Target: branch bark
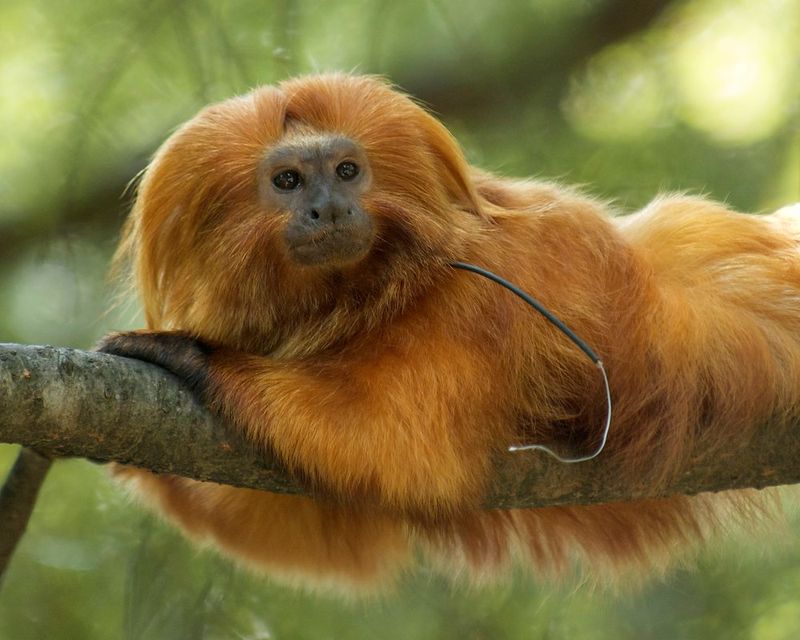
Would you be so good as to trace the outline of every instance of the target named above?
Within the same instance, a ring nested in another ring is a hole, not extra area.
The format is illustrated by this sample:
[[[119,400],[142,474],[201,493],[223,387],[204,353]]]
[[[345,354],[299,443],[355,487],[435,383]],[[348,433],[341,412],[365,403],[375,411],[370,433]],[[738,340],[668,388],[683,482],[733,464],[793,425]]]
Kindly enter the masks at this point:
[[[18,443],[51,457],[78,456],[102,462],[112,461],[202,480],[285,493],[307,493],[276,459],[256,451],[198,404],[176,378],[153,365],[105,354],[45,346],[0,345],[0,442]],[[632,486],[603,456],[586,463],[567,466],[538,453],[506,453],[499,460],[484,506],[493,508],[536,507],[563,504],[585,504],[652,497],[652,488]],[[659,491],[659,495],[685,494],[751,487],[762,487],[800,482],[800,446],[795,421],[778,420],[757,431],[752,441],[711,458],[698,451],[694,465]]]

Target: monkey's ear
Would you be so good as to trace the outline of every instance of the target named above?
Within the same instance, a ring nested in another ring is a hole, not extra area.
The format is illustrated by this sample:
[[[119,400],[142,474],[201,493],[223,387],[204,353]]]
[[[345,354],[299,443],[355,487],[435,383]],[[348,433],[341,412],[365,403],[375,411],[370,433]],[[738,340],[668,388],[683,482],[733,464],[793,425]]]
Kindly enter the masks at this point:
[[[429,114],[424,113],[425,120],[423,124],[426,131],[426,136],[440,173],[440,178],[447,191],[452,203],[463,210],[481,217],[487,217],[482,199],[479,196],[470,176],[471,172],[470,168],[457,141],[447,129],[435,118]]]

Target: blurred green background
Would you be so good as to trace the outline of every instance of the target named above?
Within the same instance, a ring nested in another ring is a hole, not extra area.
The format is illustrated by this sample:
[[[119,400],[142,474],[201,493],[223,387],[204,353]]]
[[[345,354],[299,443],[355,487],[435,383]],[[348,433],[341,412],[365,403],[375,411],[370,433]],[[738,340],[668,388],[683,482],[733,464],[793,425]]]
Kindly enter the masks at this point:
[[[106,266],[132,195],[125,187],[168,133],[204,104],[298,73],[334,69],[381,73],[427,103],[457,135],[473,163],[509,175],[536,175],[580,184],[628,212],[659,192],[681,190],[707,194],[744,211],[765,211],[800,199],[800,0],[715,0],[669,1],[537,0],[494,2],[473,0],[213,2],[209,0],[2,0],[0,18],[0,341],[89,347],[105,330],[139,325],[135,303],[106,314],[111,298]],[[212,553],[195,550],[160,522],[135,507],[99,468],[75,459],[55,465],[0,595],[0,640],[144,638],[318,639],[714,638],[800,639],[800,548],[796,515],[789,530],[742,539],[732,534],[700,558],[698,571],[679,570],[638,592],[617,594],[573,585],[550,587],[522,574],[490,590],[453,587],[423,570],[407,579],[395,596],[351,604],[290,591],[246,574]],[[8,468],[16,448],[0,444],[0,475]]]

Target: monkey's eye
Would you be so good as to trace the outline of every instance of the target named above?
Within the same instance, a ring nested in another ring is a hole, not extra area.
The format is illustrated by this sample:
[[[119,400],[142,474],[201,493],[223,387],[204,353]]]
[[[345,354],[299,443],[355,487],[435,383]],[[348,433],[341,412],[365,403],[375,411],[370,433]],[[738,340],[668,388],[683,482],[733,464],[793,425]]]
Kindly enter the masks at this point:
[[[273,185],[278,189],[282,191],[291,191],[296,189],[301,185],[302,181],[300,174],[294,170],[285,170],[273,176],[272,181]]]
[[[359,167],[354,163],[350,161],[344,161],[339,164],[336,168],[336,172],[339,177],[344,180],[351,180],[356,177],[359,173]]]

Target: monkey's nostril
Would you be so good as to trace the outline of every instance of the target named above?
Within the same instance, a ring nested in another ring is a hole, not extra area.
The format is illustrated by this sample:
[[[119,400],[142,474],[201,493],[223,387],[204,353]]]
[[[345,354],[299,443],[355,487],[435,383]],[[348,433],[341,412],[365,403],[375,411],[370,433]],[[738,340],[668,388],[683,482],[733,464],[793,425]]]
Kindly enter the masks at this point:
[[[352,215],[352,209],[348,209],[347,211],[347,215]]]
[[[317,210],[313,209],[312,209],[310,213],[311,218],[317,220],[315,219],[319,219],[320,216]]]

